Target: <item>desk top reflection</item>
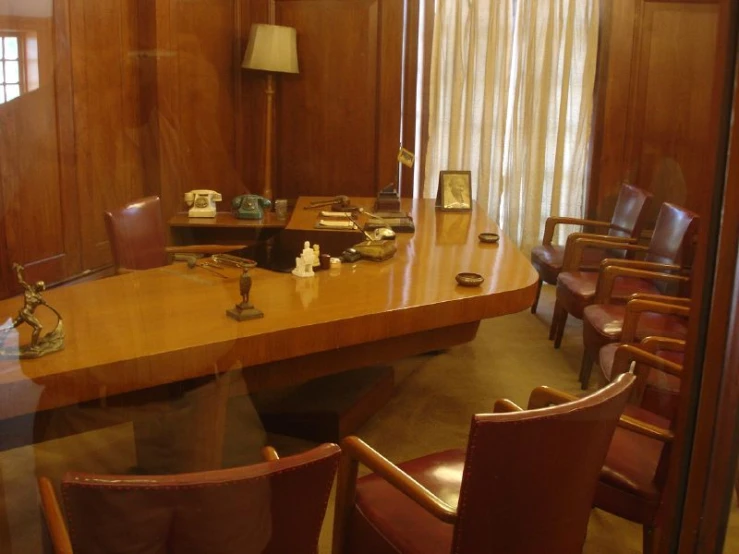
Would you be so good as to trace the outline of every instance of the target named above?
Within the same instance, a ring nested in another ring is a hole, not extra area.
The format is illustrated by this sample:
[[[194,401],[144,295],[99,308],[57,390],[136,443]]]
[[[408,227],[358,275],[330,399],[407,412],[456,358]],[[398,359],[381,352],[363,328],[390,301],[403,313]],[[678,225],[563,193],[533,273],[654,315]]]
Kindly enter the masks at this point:
[[[469,213],[437,213],[433,200],[406,200],[402,208],[413,216],[416,234],[397,234],[397,255],[383,262],[361,261],[318,273],[311,279],[259,269],[252,269],[251,302],[264,313],[264,318],[239,323],[227,317],[225,311],[239,301],[239,269],[219,269],[225,278],[205,268],[177,264],[54,289],[45,293],[47,301],[63,314],[67,334],[65,350],[37,360],[0,360],[0,419],[115,394],[241,368],[263,369],[253,387],[266,387],[298,383],[322,374],[358,367],[346,361],[352,356],[383,356],[416,354],[439,348],[439,337],[452,336],[455,330],[463,331],[456,343],[472,340],[480,320],[528,309],[534,297],[537,274],[523,254],[503,233],[498,244],[479,244],[477,237],[482,231],[501,232],[478,206]],[[312,228],[319,213],[302,208],[314,198],[300,198],[287,228]],[[474,272],[486,277],[481,287],[463,288],[455,282],[456,273]],[[0,315],[13,318],[23,302],[18,297],[0,302]],[[54,321],[39,309],[38,314],[46,328]],[[370,208],[374,199],[351,199]],[[303,360],[310,360],[316,371],[308,374]],[[27,339],[12,332],[6,341]]]

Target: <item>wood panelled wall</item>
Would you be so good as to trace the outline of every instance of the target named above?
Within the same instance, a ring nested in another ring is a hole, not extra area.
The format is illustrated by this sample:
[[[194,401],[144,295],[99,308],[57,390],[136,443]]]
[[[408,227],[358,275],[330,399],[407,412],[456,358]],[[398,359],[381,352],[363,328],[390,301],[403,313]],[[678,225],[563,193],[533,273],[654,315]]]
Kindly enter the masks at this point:
[[[215,189],[224,194],[223,210],[228,210],[232,197],[247,192],[261,193],[264,171],[265,75],[240,68],[252,22],[267,22],[271,13],[275,23],[297,28],[300,74],[278,76],[274,195],[293,199],[301,194],[335,194],[374,195],[378,189],[397,179],[398,165],[395,158],[400,140],[404,11],[421,0],[53,0],[53,17],[29,22],[43,40],[41,88],[0,106],[0,230],[0,297],[18,291],[9,269],[14,260],[28,265],[29,277],[53,283],[108,264],[110,255],[102,217],[103,211],[148,194],[161,196],[165,219],[184,208],[182,193],[195,188]],[[4,17],[3,28],[19,28],[20,18]],[[7,0],[11,7],[24,0]]]
[[[714,98],[714,80],[719,10],[719,0],[618,0],[603,2],[603,28],[598,82],[599,86],[589,200],[589,215],[610,219],[620,183],[628,181],[651,191],[655,198],[652,209],[652,223],[662,202],[669,201],[685,206],[701,214],[707,214],[711,183],[705,182],[705,160],[715,153],[706,151],[711,142],[711,111]]]

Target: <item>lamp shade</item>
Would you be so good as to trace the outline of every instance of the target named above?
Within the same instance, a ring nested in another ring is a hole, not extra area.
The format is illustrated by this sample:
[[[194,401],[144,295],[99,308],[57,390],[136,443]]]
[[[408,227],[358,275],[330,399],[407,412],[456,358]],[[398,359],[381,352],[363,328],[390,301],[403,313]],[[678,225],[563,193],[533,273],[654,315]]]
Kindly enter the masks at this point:
[[[250,36],[242,67],[248,69],[288,73],[298,73],[298,65],[296,41],[296,29],[291,27],[273,25],[269,24],[252,24],[250,31]]]

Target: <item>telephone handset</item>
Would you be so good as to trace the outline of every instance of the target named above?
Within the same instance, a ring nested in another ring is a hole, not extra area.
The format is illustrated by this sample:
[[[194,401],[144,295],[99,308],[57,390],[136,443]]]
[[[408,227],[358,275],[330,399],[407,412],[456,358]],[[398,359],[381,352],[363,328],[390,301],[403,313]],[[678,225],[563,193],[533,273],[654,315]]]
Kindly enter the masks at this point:
[[[222,201],[222,195],[216,191],[204,189],[197,189],[185,193],[184,200],[188,206],[192,206],[188,213],[188,217],[216,217],[216,207],[215,203]]]
[[[233,213],[236,218],[243,219],[262,219],[264,216],[264,209],[269,209],[271,206],[271,200],[257,195],[250,194],[246,194],[235,197],[232,202]]]

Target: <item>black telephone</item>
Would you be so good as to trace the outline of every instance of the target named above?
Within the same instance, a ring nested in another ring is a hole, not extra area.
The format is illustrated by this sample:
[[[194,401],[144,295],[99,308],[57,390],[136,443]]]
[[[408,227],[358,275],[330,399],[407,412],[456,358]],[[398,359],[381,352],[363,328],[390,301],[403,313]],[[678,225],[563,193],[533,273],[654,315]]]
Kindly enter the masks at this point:
[[[264,209],[269,209],[271,206],[271,200],[257,195],[250,194],[246,194],[235,197],[232,201],[232,206],[234,217],[241,219],[262,219],[264,216]]]

